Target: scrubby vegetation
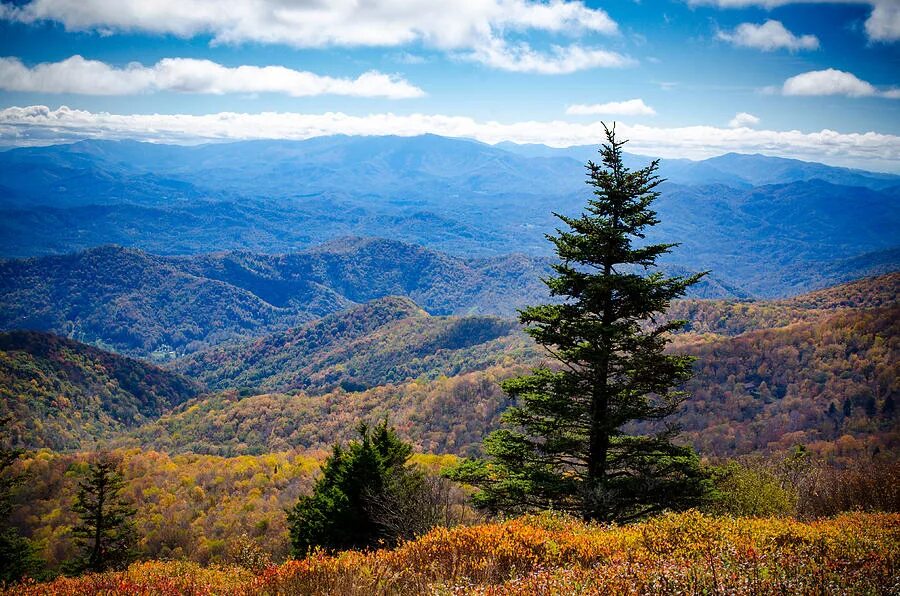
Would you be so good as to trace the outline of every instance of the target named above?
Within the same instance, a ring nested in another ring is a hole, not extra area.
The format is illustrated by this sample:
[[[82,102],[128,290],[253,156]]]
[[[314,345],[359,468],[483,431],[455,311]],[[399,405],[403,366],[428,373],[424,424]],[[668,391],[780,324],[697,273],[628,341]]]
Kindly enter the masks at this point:
[[[784,519],[740,519],[704,516],[695,512],[662,516],[644,523],[623,527],[591,525],[558,515],[531,516],[500,523],[450,529],[441,528],[392,550],[352,551],[333,556],[320,552],[299,560],[254,571],[244,568],[202,568],[193,564],[153,562],[135,564],[124,572],[60,579],[48,584],[16,587],[15,594],[84,595],[100,593],[208,594],[314,594],[367,596],[373,594],[471,594],[518,595],[592,593],[639,594],[865,594],[892,593],[900,581],[900,515],[848,513],[834,519],[805,523]]]

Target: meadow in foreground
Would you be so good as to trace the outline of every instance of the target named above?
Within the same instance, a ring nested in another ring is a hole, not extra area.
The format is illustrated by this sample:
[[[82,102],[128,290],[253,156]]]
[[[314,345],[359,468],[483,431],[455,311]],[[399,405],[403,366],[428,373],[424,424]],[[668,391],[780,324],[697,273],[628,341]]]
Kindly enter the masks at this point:
[[[815,522],[770,518],[763,519],[715,517],[689,512],[662,516],[643,523],[623,527],[588,524],[558,514],[527,516],[500,523],[448,529],[442,527],[392,550],[348,551],[332,555],[321,552],[277,566],[204,568],[193,563],[155,561],[135,563],[125,571],[58,579],[50,583],[21,585],[7,592],[26,595],[139,594],[316,594],[358,595],[389,594],[800,594],[900,594],[900,515],[853,513]]]

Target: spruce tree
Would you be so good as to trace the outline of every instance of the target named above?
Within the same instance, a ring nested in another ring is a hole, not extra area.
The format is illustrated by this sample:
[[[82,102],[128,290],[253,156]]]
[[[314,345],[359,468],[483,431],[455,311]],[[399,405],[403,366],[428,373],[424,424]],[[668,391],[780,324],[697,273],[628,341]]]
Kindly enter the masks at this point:
[[[503,382],[503,389],[515,402],[502,416],[503,427],[485,439],[484,450],[489,459],[464,461],[449,477],[477,485],[476,506],[513,513],[548,508],[576,513],[588,520],[627,522],[666,509],[680,510],[698,504],[710,484],[693,451],[672,442],[676,429],[661,422],[687,397],[678,387],[692,375],[692,358],[665,352],[670,334],[683,326],[685,321],[659,322],[672,300],[679,297],[704,274],[671,278],[656,270],[657,259],[677,245],[643,242],[646,229],[659,223],[651,205],[659,195],[658,161],[633,171],[623,165],[622,142],[616,139],[614,129],[606,129],[607,142],[600,147],[601,163],[587,162],[588,182],[594,193],[580,217],[553,214],[566,225],[549,238],[560,261],[552,267],[556,274],[544,280],[556,302],[524,308],[519,315],[528,333],[557,363]],[[654,423],[657,428],[647,434],[633,434],[634,422]]]
[[[71,570],[77,572],[85,571],[100,572],[125,567],[134,555],[135,533],[132,519],[136,511],[127,502],[121,493],[126,483],[119,471],[119,462],[108,453],[100,453],[89,466],[86,477],[80,483],[73,508],[80,520],[73,529],[73,533],[82,552],[82,556],[70,565]]]
[[[330,550],[356,549],[376,546],[385,533],[370,513],[370,500],[378,498],[394,477],[408,472],[405,465],[412,452],[412,447],[403,441],[384,421],[373,429],[362,423],[358,429],[360,439],[352,442],[345,448],[337,443],[322,467],[322,474],[315,484],[311,495],[301,497],[288,516],[293,554],[297,557],[306,556],[310,550],[318,547]]]

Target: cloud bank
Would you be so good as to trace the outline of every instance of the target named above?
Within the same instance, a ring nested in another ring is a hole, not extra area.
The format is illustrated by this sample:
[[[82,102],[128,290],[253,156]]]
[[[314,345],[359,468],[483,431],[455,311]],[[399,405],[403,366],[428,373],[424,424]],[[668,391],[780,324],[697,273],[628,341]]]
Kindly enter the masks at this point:
[[[528,43],[509,44],[499,39],[494,39],[461,57],[506,71],[553,75],[566,74],[593,68],[620,68],[637,64],[634,60],[619,53],[573,44],[566,46],[553,46],[549,52],[536,52]]]
[[[456,0],[374,0],[362,3],[355,0],[330,0],[325,2],[270,0],[230,0],[225,10],[220,0],[30,0],[21,5],[0,4],[0,19],[26,23],[48,21],[61,23],[69,31],[130,32],[137,31],[188,38],[200,35],[211,35],[213,44],[250,42],[287,45],[299,48],[346,47],[395,47],[415,43],[446,52],[456,53],[494,68],[523,72],[558,74],[602,66],[616,65],[627,58],[617,54],[577,44],[541,52],[522,41],[511,43],[509,35],[531,31],[573,36],[588,33],[618,35],[618,25],[604,10],[587,7],[582,1],[488,0],[461,3]]]
[[[241,66],[229,68],[208,60],[180,58],[166,58],[149,67],[134,62],[123,68],[115,68],[103,62],[85,59],[78,54],[60,62],[39,64],[30,68],[14,57],[0,58],[0,90],[45,93],[68,93],[94,95],[125,95],[161,91],[209,94],[244,93],[281,93],[296,97],[330,94],[363,97],[383,97],[397,99],[423,97],[424,91],[398,76],[369,71],[354,79],[328,77],[278,66]]]
[[[420,114],[398,115],[387,113],[358,116],[332,112],[321,114],[285,113],[220,113],[203,115],[121,114],[97,113],[63,107],[53,110],[44,105],[0,109],[0,136],[7,145],[51,144],[88,138],[125,139],[178,143],[193,143],[205,141],[253,139],[303,139],[331,134],[413,136],[427,133],[474,139],[491,144],[503,141],[522,143],[543,143],[558,147],[599,143],[604,137],[601,122],[577,123],[565,121],[528,121],[508,123],[475,120],[468,117]],[[900,137],[872,132],[858,133],[841,133],[827,129],[817,132],[754,130],[747,128],[732,129],[703,126],[668,128],[620,124],[617,131],[630,140],[628,147],[632,152],[665,157],[705,158],[731,151],[783,156],[880,171],[900,172]]]

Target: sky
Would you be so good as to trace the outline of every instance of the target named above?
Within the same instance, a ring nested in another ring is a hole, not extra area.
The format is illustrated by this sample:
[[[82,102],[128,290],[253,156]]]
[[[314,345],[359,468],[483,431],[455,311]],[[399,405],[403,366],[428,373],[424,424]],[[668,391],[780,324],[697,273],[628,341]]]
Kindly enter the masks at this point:
[[[260,138],[305,138],[328,134],[442,134],[493,143],[507,141],[565,146],[600,142],[603,122],[615,121],[633,152],[669,157],[703,158],[732,151],[783,156],[900,174],[900,0],[627,0],[580,2],[565,0],[121,0],[0,0],[0,146],[19,146],[101,138],[183,143]]]

